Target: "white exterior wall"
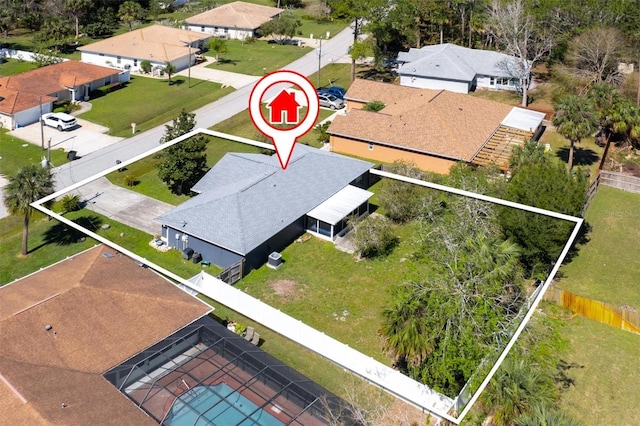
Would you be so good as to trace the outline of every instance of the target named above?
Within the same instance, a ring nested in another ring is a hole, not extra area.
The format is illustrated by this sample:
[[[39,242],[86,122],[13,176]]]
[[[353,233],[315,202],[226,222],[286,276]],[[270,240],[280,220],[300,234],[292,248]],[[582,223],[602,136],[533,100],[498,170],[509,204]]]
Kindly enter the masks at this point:
[[[250,37],[255,37],[254,30],[248,29],[235,28],[206,26],[192,24],[188,24],[182,27],[183,29],[191,31],[204,33],[212,35],[217,37],[233,39],[244,39]]]
[[[500,77],[495,77],[484,75],[477,75],[477,87],[480,88],[494,89],[498,90],[517,91],[518,89],[518,84],[514,82],[512,85],[497,84],[499,79],[503,79]],[[493,79],[493,85],[492,82],[492,77]]]
[[[446,90],[454,92],[468,94],[470,87],[470,82],[452,81],[433,79],[411,76],[400,76],[400,86],[402,86],[438,90]]]
[[[36,106],[29,109],[18,112],[19,113],[14,114],[14,121],[12,125],[11,130],[19,126],[23,127],[33,123],[38,122],[40,115],[40,106]],[[52,111],[52,103],[43,104],[42,109],[43,114],[48,113]]]
[[[81,57],[81,61],[86,63],[125,70],[128,64],[130,71],[141,71],[140,66],[141,62],[145,59],[120,56],[122,57],[107,55],[103,55],[93,52],[82,52]],[[185,56],[172,61],[172,64],[180,71],[188,67],[188,53]],[[156,61],[150,60],[152,67],[165,67],[165,61]],[[195,56],[195,49],[192,49],[192,63]]]

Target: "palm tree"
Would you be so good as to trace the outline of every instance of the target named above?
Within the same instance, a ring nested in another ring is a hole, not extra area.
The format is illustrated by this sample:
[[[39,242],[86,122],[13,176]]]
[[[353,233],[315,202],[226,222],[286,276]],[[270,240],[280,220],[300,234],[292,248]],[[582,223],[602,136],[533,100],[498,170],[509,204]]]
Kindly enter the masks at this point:
[[[487,388],[481,397],[481,404],[493,417],[493,422],[499,426],[511,425],[520,416],[531,411],[537,406],[545,406],[554,407],[557,396],[557,391],[552,378],[542,373],[524,359],[507,358],[498,370]]]
[[[171,62],[167,61],[163,70],[168,76],[168,81],[170,86],[171,84],[171,76],[178,71],[177,70],[176,68]]]
[[[531,412],[527,413],[520,417],[515,422],[515,426],[581,426],[581,423],[570,416],[563,411],[549,408],[545,405],[540,406],[536,406]]]
[[[222,54],[227,52],[228,51],[227,47],[226,40],[216,37],[214,37],[209,39],[209,49],[215,52],[216,54],[216,62],[220,61],[219,60],[219,54]]]
[[[573,95],[565,95],[556,102],[554,106],[555,111],[552,121],[558,132],[563,136],[570,141],[570,147],[568,163],[568,168],[571,169],[573,165],[574,146],[584,138],[590,135],[596,130],[597,122],[597,116],[592,103],[588,99]]]
[[[140,4],[134,1],[126,1],[120,5],[118,12],[118,16],[120,20],[124,22],[128,25],[129,31],[132,31],[133,22],[144,17],[144,10]]]
[[[6,207],[11,214],[19,215],[23,215],[22,255],[27,255],[28,251],[28,229],[30,218],[33,212],[31,204],[41,198],[54,192],[53,176],[49,168],[44,168],[38,165],[32,165],[21,168],[13,177],[9,178],[9,183],[5,188],[5,195],[4,199]]]
[[[79,19],[87,10],[91,5],[91,0],[66,0],[65,6],[73,17],[75,22],[75,38],[78,39],[79,37]]]

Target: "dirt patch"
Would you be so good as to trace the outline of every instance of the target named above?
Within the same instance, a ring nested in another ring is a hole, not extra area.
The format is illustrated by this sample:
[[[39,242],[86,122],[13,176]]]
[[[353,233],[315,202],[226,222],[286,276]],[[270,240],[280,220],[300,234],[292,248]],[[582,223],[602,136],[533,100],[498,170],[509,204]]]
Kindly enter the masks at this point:
[[[270,286],[274,292],[276,296],[280,297],[281,299],[290,301],[298,299],[301,295],[304,286],[299,285],[296,281],[290,280],[275,280],[270,283]]]

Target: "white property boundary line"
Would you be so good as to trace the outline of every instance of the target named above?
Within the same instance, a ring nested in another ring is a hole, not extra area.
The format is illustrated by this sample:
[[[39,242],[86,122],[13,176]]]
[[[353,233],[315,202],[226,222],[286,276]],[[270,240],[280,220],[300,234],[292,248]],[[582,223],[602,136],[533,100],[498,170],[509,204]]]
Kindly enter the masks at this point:
[[[547,289],[550,285],[574,241],[583,223],[583,219],[555,212],[466,191],[374,169],[370,169],[370,173],[380,176],[459,195],[539,214],[576,223],[573,230],[551,272],[538,295],[533,302],[522,321],[500,355],[498,359],[459,416],[455,418],[445,412],[429,407],[418,407],[457,424],[461,422],[467,414],[504,360],[529,321]],[[178,276],[172,272],[151,262],[144,258],[46,208],[43,204],[117,170],[191,137],[202,134],[234,141],[266,149],[274,150],[272,145],[211,130],[199,128],[150,150],[113,166],[99,173],[32,203],[33,207],[47,215],[80,231],[100,242],[122,253],[195,291],[200,291],[193,283]],[[385,389],[385,385],[373,382],[373,384]],[[332,360],[329,354],[326,358]]]

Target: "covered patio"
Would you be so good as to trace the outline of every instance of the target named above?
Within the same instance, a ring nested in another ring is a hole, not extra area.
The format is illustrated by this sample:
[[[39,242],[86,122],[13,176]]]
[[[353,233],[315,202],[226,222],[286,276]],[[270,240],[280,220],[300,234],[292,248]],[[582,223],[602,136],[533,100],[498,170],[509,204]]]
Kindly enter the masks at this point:
[[[368,200],[373,196],[372,192],[361,189],[351,185],[348,185],[334,195],[312,210],[306,215],[305,224],[307,231],[321,238],[333,241],[342,233],[346,230],[348,218],[351,216],[359,217],[369,212],[369,205]]]

